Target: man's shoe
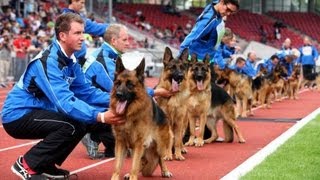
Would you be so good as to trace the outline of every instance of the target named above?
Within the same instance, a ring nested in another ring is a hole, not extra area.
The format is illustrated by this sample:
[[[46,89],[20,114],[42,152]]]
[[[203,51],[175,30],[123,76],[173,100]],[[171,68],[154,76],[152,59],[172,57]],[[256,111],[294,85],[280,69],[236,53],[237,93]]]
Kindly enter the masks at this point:
[[[88,132],[82,139],[81,141],[86,148],[87,149],[87,153],[90,157],[92,159],[100,159],[104,157],[104,153],[102,153],[98,151],[99,147],[99,143],[95,142],[96,141],[91,140],[90,135]]]
[[[61,169],[56,167],[57,166],[53,166],[48,168],[41,174],[44,176],[51,179],[65,179],[69,177],[70,173],[68,170]]]
[[[27,180],[31,178],[31,176],[28,172],[23,166],[22,162],[23,158],[23,156],[19,156],[19,157],[16,161],[12,166],[11,169],[13,173],[14,173],[18,176],[24,180]]]
[[[108,150],[110,149],[106,149],[104,153],[104,156],[108,158],[112,158],[116,156],[115,155],[114,149]]]

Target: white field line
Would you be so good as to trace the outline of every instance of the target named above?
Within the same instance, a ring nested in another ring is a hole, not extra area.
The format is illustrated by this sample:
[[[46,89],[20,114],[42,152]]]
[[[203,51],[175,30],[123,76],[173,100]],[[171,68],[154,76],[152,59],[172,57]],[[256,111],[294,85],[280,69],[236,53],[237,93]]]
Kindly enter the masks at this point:
[[[110,159],[103,160],[99,162],[86,166],[83,167],[79,169],[75,170],[69,173],[72,174],[76,174],[76,173],[90,169],[103,164],[114,160],[116,158],[108,158]]]
[[[19,148],[22,147],[32,145],[37,143],[41,140],[36,140],[38,141],[31,141],[31,142],[18,145],[5,148],[0,149],[0,152],[6,151]]]
[[[299,130],[306,124],[315,118],[320,112],[320,108],[318,108],[310,114],[301,120],[289,129],[274,140],[271,142],[266,146],[255,154],[249,158],[237,167],[222,178],[221,180],[236,180],[243,176],[250,171],[256,166],[262,162],[266,157],[275,151],[280,146],[284,143],[291,137],[295,135],[298,130]]]

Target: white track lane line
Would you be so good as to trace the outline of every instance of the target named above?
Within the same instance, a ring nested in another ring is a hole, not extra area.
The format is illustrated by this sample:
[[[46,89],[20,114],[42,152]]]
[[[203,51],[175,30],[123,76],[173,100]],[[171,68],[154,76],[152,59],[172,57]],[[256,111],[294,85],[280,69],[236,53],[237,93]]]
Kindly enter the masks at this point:
[[[222,178],[221,180],[237,180],[239,179],[250,171],[255,167],[261,163],[267,156],[271,154],[275,151],[290,138],[296,134],[301,128],[316,117],[320,112],[320,108],[319,108],[314,111],[299,121],[289,129],[282,134],[267,145],[259,151],[245,161]]]
[[[18,145],[5,148],[0,149],[0,152],[2,152],[10,150],[15,149],[26,146],[32,145],[38,143],[40,140],[36,141],[31,141],[31,142]]]
[[[108,158],[110,159],[103,160],[99,162],[86,166],[83,167],[78,169],[71,172],[69,173],[72,174],[76,174],[76,173],[90,169],[103,164],[114,160],[116,158]]]

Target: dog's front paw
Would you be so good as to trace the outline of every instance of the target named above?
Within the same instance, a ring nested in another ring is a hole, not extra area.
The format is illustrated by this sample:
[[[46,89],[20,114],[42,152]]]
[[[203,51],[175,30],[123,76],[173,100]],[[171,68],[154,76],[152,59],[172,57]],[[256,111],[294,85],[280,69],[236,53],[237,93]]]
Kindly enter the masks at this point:
[[[195,146],[198,147],[202,147],[204,144],[204,140],[200,138],[197,138],[195,141]]]
[[[184,144],[187,146],[194,146],[194,144],[195,144],[193,140],[190,140]]]
[[[169,171],[163,171],[162,173],[162,177],[168,178],[173,177],[173,174]]]
[[[183,147],[181,150],[182,155],[183,154],[187,154],[187,149]]]
[[[119,180],[120,178],[119,179],[119,174],[118,173],[114,173],[112,176],[111,180]]]
[[[130,174],[128,173],[124,175],[124,180],[130,180]]]
[[[162,158],[166,161],[172,161],[173,159],[173,158],[172,154],[168,154],[166,155]]]
[[[185,159],[181,154],[177,155],[176,153],[175,158],[175,159],[181,161],[185,160]]]

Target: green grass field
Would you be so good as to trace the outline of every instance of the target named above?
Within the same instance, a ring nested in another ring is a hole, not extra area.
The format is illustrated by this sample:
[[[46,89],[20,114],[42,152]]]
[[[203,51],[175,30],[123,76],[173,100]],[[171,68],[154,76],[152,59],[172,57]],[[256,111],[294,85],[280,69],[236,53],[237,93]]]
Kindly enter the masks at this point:
[[[318,115],[315,119],[311,121],[298,131],[296,135],[291,138],[285,143],[277,149],[274,153],[269,156],[259,165],[243,177],[242,176],[241,180],[258,180],[262,179],[283,180],[313,180],[320,179],[320,116]]]

